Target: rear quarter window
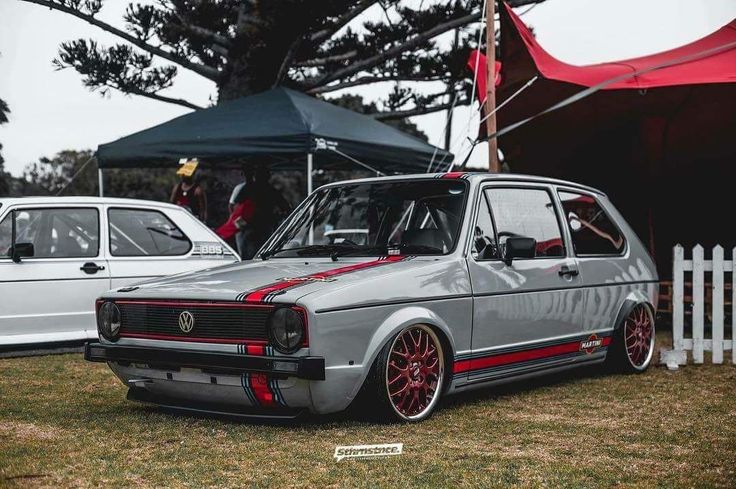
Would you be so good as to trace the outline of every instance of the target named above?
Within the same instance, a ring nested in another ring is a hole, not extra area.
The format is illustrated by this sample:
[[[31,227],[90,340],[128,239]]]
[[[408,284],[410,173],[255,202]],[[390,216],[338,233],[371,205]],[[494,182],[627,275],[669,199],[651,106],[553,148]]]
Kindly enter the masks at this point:
[[[126,257],[137,256],[179,256],[187,254],[192,247],[191,241],[166,215],[157,210],[112,208],[108,212],[110,237],[110,251],[112,256]]]
[[[593,196],[566,191],[558,191],[565,217],[571,234],[573,247],[576,254],[580,256],[589,255],[619,255],[623,253],[625,248],[625,240],[621,231],[599,203]]]

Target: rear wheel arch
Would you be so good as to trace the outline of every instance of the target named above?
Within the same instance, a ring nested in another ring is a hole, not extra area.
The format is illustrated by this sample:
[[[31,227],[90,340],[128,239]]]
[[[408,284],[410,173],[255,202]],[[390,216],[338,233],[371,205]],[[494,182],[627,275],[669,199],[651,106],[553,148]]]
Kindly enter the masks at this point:
[[[656,310],[649,300],[647,296],[639,291],[635,291],[628,295],[623,301],[619,309],[614,322],[614,330],[618,331],[622,326],[625,320],[634,308],[640,304],[645,305],[656,319]]]
[[[649,300],[645,296],[640,298],[639,294],[633,294],[628,297],[619,309],[614,326],[612,342],[606,354],[606,364],[609,370],[621,373],[627,373],[642,372],[648,368],[654,356],[654,352],[656,341],[654,337],[656,330],[656,310]],[[649,315],[651,331],[650,351],[648,353],[647,360],[640,366],[634,366],[632,361],[627,356],[626,334],[625,327],[626,322],[639,307],[644,307]]]

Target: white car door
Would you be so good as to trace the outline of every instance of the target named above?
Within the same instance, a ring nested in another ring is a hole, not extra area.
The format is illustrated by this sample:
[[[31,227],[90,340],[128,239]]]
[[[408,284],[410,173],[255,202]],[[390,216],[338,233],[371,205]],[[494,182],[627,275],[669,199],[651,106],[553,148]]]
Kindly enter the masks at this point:
[[[120,207],[111,205],[107,207],[109,245],[107,249],[113,289],[154,278],[212,267],[232,262],[237,260],[233,252],[202,224],[184,210],[164,208]]]
[[[34,206],[29,204],[10,208],[0,223],[0,331],[0,345],[85,340],[89,331],[96,331],[94,305],[96,298],[110,288],[109,270],[100,245],[101,240],[100,209],[94,205]],[[25,247],[28,254],[15,261],[10,258],[13,234],[17,248]],[[33,246],[32,254],[27,251]]]

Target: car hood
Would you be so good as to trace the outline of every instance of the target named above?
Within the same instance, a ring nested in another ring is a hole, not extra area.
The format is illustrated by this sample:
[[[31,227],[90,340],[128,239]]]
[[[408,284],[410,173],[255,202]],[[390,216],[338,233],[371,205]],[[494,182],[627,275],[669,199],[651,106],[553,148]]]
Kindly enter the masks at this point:
[[[330,258],[313,260],[285,259],[257,260],[229,265],[157,279],[111,291],[103,296],[107,298],[202,300],[294,303],[301,297],[315,292],[341,288],[348,285],[369,281],[385,275],[422,267],[439,261],[437,257],[402,257],[378,257],[342,258],[335,263]]]

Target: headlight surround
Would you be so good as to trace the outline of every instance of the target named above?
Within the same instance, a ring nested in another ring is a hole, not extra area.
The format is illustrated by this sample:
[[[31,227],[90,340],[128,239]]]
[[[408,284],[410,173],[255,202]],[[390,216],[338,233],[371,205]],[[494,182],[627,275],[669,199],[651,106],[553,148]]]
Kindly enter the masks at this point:
[[[271,312],[267,321],[268,334],[272,344],[277,351],[287,354],[295,352],[303,345],[306,334],[305,319],[303,313],[291,307],[280,307]]]
[[[112,341],[116,341],[119,336],[121,324],[121,312],[117,305],[114,302],[106,301],[99,306],[97,317],[98,331],[105,339]]]

